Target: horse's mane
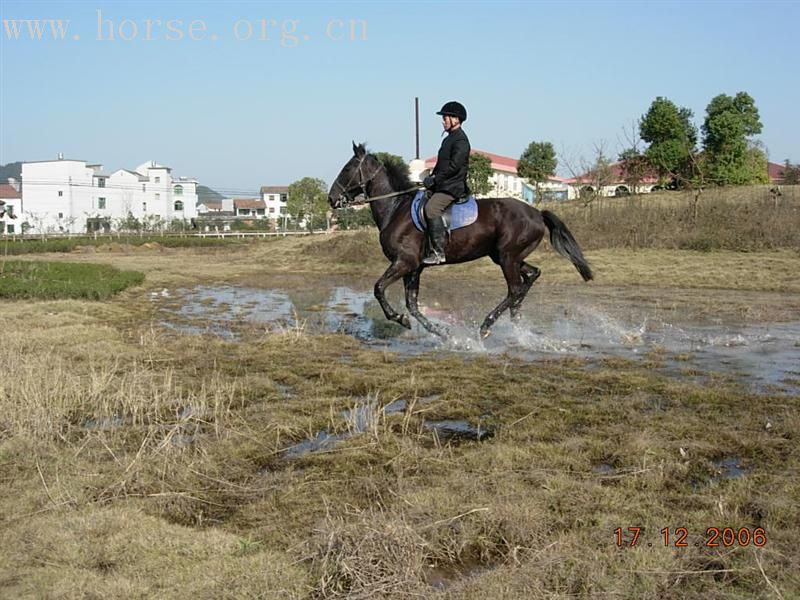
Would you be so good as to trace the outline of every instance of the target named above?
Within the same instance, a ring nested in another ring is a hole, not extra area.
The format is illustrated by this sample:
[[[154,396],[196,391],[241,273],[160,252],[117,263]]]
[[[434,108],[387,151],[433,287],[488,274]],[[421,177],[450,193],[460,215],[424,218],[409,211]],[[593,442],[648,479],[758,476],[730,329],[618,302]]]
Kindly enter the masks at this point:
[[[392,155],[385,153],[375,153],[376,157],[386,170],[389,182],[393,190],[405,190],[414,187],[414,183],[410,180],[408,167],[404,162],[391,159]]]

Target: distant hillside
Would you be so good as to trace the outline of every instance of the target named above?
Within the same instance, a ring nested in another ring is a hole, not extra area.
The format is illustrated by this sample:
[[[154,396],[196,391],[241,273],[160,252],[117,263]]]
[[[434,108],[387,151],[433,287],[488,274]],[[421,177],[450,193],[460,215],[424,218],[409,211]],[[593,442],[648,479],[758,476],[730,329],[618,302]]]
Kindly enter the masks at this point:
[[[0,165],[0,183],[7,183],[8,178],[12,177],[19,181],[21,178],[21,170],[22,162],[15,162],[4,165]]]
[[[198,185],[196,191],[198,198],[198,203],[202,203],[210,201],[220,201],[225,197],[212,189],[206,186],[202,185]]]

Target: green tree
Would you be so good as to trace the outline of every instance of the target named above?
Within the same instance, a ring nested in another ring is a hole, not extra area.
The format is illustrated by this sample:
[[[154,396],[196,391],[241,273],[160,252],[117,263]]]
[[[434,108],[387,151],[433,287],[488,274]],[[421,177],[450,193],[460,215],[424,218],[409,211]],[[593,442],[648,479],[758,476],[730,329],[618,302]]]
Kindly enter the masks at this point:
[[[482,195],[486,194],[491,191],[492,187],[490,180],[492,174],[491,161],[488,157],[476,152],[471,154],[469,158],[468,175],[468,185],[473,194]]]
[[[348,207],[335,210],[338,227],[345,230],[356,229],[374,226],[375,222],[371,212],[368,208],[359,208]]]
[[[800,183],[800,164],[792,164],[788,158],[784,162],[784,167],[782,171],[783,183],[787,185],[795,185]]]
[[[518,176],[534,183],[536,192],[535,202],[541,202],[541,184],[546,181],[555,172],[557,165],[556,153],[551,142],[531,142],[521,156],[518,162],[517,172]]]
[[[404,159],[400,156],[385,152],[376,152],[375,156],[384,166],[388,167],[392,166],[408,178],[410,174],[408,165]]]
[[[647,157],[636,148],[632,147],[620,153],[618,158],[624,180],[633,194],[637,193],[643,180],[651,170],[651,166]]]
[[[749,142],[748,138],[761,132],[762,126],[758,110],[752,97],[744,92],[739,92],[733,97],[721,94],[712,99],[706,110],[706,117],[702,127],[709,179],[718,185],[732,185],[754,183],[764,179],[759,170],[762,159],[763,153]]]
[[[326,216],[328,211],[327,190],[325,182],[317,178],[306,177],[291,184],[288,189],[287,210],[293,219],[300,220],[305,219],[307,228],[312,231],[317,218]]]
[[[685,186],[694,177],[695,149],[697,141],[697,130],[691,121],[693,114],[690,109],[679,107],[667,98],[657,97],[639,123],[641,139],[649,144],[645,154],[647,160],[657,169],[661,179],[668,179],[681,186]]]

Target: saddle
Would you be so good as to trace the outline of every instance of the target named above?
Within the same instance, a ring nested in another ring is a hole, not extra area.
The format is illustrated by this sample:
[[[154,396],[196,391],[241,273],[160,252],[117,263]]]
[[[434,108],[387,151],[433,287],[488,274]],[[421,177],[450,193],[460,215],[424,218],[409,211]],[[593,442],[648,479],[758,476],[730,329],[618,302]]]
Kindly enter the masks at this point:
[[[470,225],[476,221],[478,216],[478,204],[473,194],[455,201],[447,208],[443,216],[446,228],[448,232]],[[427,223],[424,214],[424,206],[431,193],[425,190],[420,190],[415,196],[411,205],[411,216],[415,226],[420,232],[427,232]]]

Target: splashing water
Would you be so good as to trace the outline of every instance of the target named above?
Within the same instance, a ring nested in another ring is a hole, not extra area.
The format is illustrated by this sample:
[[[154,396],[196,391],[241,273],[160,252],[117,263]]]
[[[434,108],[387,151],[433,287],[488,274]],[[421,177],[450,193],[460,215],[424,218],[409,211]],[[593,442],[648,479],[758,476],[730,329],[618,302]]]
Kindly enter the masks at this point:
[[[523,359],[569,356],[591,359],[613,357],[635,359],[654,351],[661,353],[668,371],[679,372],[687,367],[735,374],[756,387],[773,386],[794,393],[800,391],[800,320],[777,323],[750,323],[716,316],[701,318],[679,311],[650,306],[610,294],[605,297],[568,298],[558,301],[540,293],[527,302],[519,319],[513,322],[505,315],[495,324],[489,337],[483,340],[477,332],[485,310],[465,301],[472,308],[449,312],[431,306],[421,308],[431,320],[448,331],[448,338],[443,340],[427,332],[417,322],[410,332],[385,319],[371,292],[340,286],[317,290],[325,298],[321,304],[309,307],[293,297],[291,289],[262,289],[223,285],[174,290],[149,299],[161,307],[165,325],[191,333],[209,333],[235,339],[233,324],[249,323],[274,328],[295,326],[299,320],[308,321],[307,333],[339,332],[356,337],[368,345],[406,354],[417,354],[434,351],[492,355],[506,354]],[[457,304],[459,298],[448,297],[448,303]]]

